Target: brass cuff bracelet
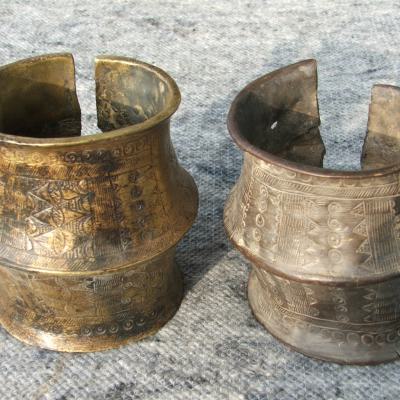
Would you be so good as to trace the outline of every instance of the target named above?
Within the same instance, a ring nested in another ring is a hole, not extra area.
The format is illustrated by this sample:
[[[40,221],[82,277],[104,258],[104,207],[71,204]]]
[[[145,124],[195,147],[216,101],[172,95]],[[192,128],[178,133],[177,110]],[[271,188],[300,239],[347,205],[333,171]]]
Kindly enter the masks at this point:
[[[0,321],[6,330],[24,342],[50,349],[64,351],[95,351],[119,346],[129,340],[136,340],[155,332],[172,317],[179,307],[183,293],[181,274],[174,262],[175,246],[192,224],[197,213],[198,197],[196,186],[189,174],[179,166],[169,135],[169,120],[181,101],[179,90],[172,78],[158,68],[132,59],[117,57],[97,57],[95,71],[98,126],[104,133],[81,137],[81,115],[75,89],[74,64],[71,54],[59,54],[28,59],[0,68],[1,95],[0,100],[0,302]]]
[[[376,363],[397,359],[400,340],[400,191],[399,183],[400,127],[399,121],[400,88],[376,84],[373,89],[369,115],[368,130],[362,157],[363,171],[346,172],[323,169],[322,162],[325,151],[318,127],[320,123],[317,98],[317,73],[315,60],[308,60],[281,69],[264,76],[249,85],[236,97],[229,112],[228,125],[231,136],[244,152],[244,162],[241,174],[226,203],[224,217],[226,230],[231,240],[253,265],[248,284],[248,298],[255,316],[274,336],[306,355],[342,363]]]

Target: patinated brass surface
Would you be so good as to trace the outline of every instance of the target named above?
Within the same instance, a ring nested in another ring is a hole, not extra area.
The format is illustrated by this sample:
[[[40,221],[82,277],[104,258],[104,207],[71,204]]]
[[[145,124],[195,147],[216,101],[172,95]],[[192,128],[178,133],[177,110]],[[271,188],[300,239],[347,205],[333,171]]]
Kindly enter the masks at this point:
[[[194,182],[187,172],[179,166],[169,135],[169,119],[179,105],[180,93],[173,79],[158,68],[132,59],[113,57],[97,57],[95,71],[98,124],[104,133],[80,137],[81,126],[80,109],[75,90],[74,65],[72,55],[60,54],[33,58],[5,66],[0,69],[0,207],[0,323],[14,336],[27,343],[61,351],[95,351],[119,346],[129,340],[136,340],[155,332],[172,317],[178,308],[182,297],[182,278],[174,260],[175,246],[192,224],[197,213],[198,195]]]
[[[318,129],[319,124],[316,61],[307,60],[268,74],[248,85],[234,100],[228,118],[228,127],[232,137],[244,152],[244,162],[241,174],[226,203],[224,217],[226,230],[231,240],[253,264],[248,287],[249,300],[255,316],[273,335],[302,353],[318,358],[344,363],[378,363],[398,358],[400,343],[400,165],[399,161],[400,149],[400,88],[378,85],[373,87],[367,134],[362,157],[363,171],[346,172],[323,169],[322,162],[325,151]]]

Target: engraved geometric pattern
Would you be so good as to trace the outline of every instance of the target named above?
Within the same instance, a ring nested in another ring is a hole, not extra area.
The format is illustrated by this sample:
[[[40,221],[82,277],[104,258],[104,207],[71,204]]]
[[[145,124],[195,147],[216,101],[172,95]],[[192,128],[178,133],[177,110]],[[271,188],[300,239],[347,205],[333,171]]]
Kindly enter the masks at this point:
[[[376,184],[366,187],[357,180],[349,180],[340,187],[341,181],[336,182],[338,189],[335,196],[328,196],[329,186],[324,187],[326,179],[318,177],[303,177],[298,173],[291,173],[246,155],[242,175],[230,196],[237,199],[229,200],[225,213],[225,221],[232,238],[240,246],[248,248],[256,258],[263,260],[270,266],[289,274],[327,278],[335,276],[343,280],[347,277],[380,276],[400,270],[400,241],[397,206],[398,186],[394,186],[394,177],[381,177],[390,187],[390,194],[376,177]],[[375,200],[374,195],[381,195],[383,190],[387,195]]]
[[[36,165],[38,158],[35,154],[27,154],[34,162],[32,166],[26,165],[23,175],[18,175],[18,166],[13,168],[9,164],[5,164],[0,186],[5,200],[2,209],[0,244],[0,256],[4,264],[10,263],[18,253],[18,265],[28,267],[35,265],[42,269],[54,269],[56,261],[59,270],[89,270],[95,267],[105,267],[111,264],[123,264],[127,258],[135,257],[139,259],[160,246],[167,248],[177,240],[186,228],[188,217],[183,210],[179,215],[183,222],[176,221],[172,231],[169,224],[173,217],[169,212],[163,199],[165,194],[160,191],[157,176],[151,164],[152,138],[132,140],[122,148],[115,148],[110,156],[110,151],[101,149],[91,152],[70,152],[60,155],[55,153],[53,165]],[[98,175],[98,169],[103,160],[115,159],[115,155],[120,158],[115,170]],[[50,179],[44,176],[65,176],[66,173],[75,178],[66,180]],[[2,156],[14,154],[9,149]],[[106,233],[103,226],[107,227]]]

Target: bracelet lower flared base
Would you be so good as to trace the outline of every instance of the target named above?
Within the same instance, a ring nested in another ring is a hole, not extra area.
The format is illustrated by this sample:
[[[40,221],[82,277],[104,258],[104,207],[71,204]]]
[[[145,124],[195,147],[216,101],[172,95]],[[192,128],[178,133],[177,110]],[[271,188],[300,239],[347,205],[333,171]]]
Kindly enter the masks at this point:
[[[400,347],[400,322],[390,324],[368,329],[359,325],[309,317],[290,311],[279,305],[271,292],[265,290],[256,273],[254,267],[250,274],[248,285],[248,299],[253,312],[257,320],[276,338],[293,349],[307,356],[327,361],[345,364],[353,364],[362,365],[383,363],[399,359]]]
[[[14,337],[26,344],[54,351],[77,353],[82,352],[93,352],[109,350],[120,347],[129,343],[139,341],[147,337],[155,334],[173,317],[179,308],[178,306],[163,314],[162,317],[155,321],[151,324],[147,323],[146,326],[139,326],[134,322],[129,320],[121,323],[116,322],[111,324],[108,332],[101,328],[97,331],[89,333],[88,330],[81,335],[69,335],[46,332],[28,327],[20,325],[11,321],[0,321],[5,330]],[[110,329],[120,331],[115,333],[110,332]]]
[[[71,352],[88,352],[105,350],[118,347],[130,341],[136,341],[155,333],[173,317],[180,305],[183,295],[183,283],[180,270],[174,260],[175,247],[139,265],[133,265],[113,272],[76,274],[67,273],[59,274],[26,271],[0,266],[0,323],[11,335],[28,344],[56,351]]]

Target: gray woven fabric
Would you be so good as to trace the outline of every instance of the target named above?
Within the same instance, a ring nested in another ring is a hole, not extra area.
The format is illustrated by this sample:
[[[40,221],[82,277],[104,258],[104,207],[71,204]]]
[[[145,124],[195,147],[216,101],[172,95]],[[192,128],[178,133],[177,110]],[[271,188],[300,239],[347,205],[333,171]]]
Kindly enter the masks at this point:
[[[170,73],[176,80],[182,92],[183,102],[172,123],[172,136],[180,161],[194,177],[198,185],[201,199],[198,221],[179,247],[177,258],[185,273],[186,295],[177,316],[154,337],[109,352],[76,355],[55,353],[23,345],[0,328],[0,399],[86,399],[247,399],[399,399],[400,362],[374,367],[348,367],[315,361],[289,350],[268,334],[253,318],[246,299],[248,264],[232,247],[225,238],[222,222],[224,200],[240,172],[242,155],[229,138],[225,124],[227,111],[234,96],[246,83],[267,72],[304,58],[316,58],[319,62],[319,94],[323,136],[328,149],[325,165],[340,168],[357,168],[366,125],[370,90],[373,83],[399,83],[400,71],[400,7],[397,1],[326,0],[314,1],[281,0],[277,1],[191,0],[129,1],[125,0],[13,1],[0,0],[0,64],[43,53],[72,51],[76,58],[79,96],[84,115],[84,132],[95,132],[96,127],[92,57],[99,54],[125,55],[158,65]]]

